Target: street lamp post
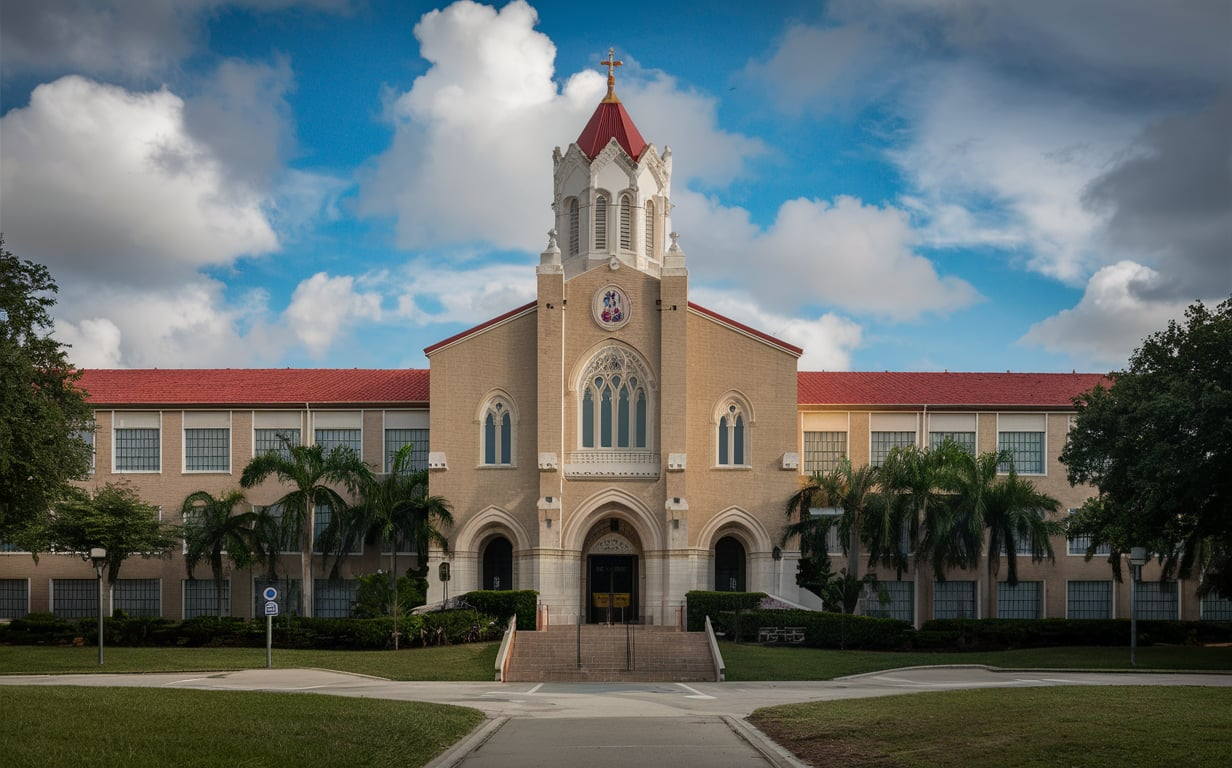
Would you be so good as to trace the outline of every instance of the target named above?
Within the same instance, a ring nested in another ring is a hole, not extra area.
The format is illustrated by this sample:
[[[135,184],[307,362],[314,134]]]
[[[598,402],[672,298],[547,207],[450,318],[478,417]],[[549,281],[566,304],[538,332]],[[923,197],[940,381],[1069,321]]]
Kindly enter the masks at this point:
[[[1137,619],[1136,602],[1136,586],[1141,577],[1141,569],[1146,563],[1148,559],[1146,549],[1142,547],[1132,547],[1130,554],[1129,561],[1131,568],[1131,586],[1130,590],[1131,612],[1131,651],[1130,656],[1131,666],[1136,666],[1136,656],[1137,636],[1136,623]]]
[[[90,550],[89,557],[95,568],[98,581],[98,663],[101,667],[104,663],[104,596],[103,575],[107,554],[105,549],[96,547]]]

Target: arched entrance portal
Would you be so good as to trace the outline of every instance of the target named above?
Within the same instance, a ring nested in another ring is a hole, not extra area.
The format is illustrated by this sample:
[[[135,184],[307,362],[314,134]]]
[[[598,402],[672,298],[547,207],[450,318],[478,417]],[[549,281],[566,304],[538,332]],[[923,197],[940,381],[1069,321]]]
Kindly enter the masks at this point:
[[[602,520],[593,527],[586,539],[583,562],[583,600],[586,607],[585,614],[589,623],[640,623],[640,598],[642,590],[640,564],[640,540],[632,526],[615,517]]]
[[[505,536],[498,536],[489,540],[484,547],[482,557],[481,585],[483,590],[508,590],[513,589],[512,544]]]
[[[719,591],[742,592],[746,591],[746,560],[744,547],[739,540],[731,536],[726,536],[718,540],[715,546],[714,563],[714,590]]]

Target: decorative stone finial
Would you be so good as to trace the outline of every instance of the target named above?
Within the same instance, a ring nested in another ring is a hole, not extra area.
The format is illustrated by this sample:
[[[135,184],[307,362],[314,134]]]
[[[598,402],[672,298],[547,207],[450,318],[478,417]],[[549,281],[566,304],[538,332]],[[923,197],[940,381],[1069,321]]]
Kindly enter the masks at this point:
[[[623,66],[623,61],[614,59],[614,48],[609,48],[609,54],[608,59],[599,63],[608,68],[608,77],[607,81],[608,89],[606,97],[603,101],[606,103],[619,103],[620,100],[615,96],[614,87],[615,82],[614,73],[615,67]]]

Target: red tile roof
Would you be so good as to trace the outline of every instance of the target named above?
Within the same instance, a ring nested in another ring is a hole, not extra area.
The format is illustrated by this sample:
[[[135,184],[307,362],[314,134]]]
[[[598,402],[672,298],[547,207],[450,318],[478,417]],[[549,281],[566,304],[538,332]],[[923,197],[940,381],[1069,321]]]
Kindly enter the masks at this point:
[[[798,404],[803,405],[932,406],[1071,407],[1073,397],[1099,384],[1110,385],[1110,381],[1104,374],[908,372],[799,372],[798,377]]]
[[[617,101],[605,101],[600,104],[579,136],[576,142],[590,160],[594,160],[612,138],[616,139],[625,152],[636,162],[639,158],[647,145],[622,104]]]
[[[424,369],[399,370],[343,369],[136,369],[101,370],[83,370],[79,386],[88,392],[90,402],[97,407],[106,405],[303,406],[366,404],[427,404],[429,397],[429,371]]]

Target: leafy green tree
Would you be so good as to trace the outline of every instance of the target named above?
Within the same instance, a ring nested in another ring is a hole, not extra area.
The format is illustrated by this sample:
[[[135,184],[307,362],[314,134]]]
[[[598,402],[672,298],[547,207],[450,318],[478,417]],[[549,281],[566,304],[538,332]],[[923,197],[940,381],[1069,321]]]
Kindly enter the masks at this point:
[[[72,480],[85,479],[90,469],[92,447],[79,435],[93,427],[93,415],[83,392],[75,386],[80,376],[66,359],[65,346],[51,337],[52,322],[49,313],[54,304],[57,287],[45,266],[21,260],[5,249],[0,235],[0,542],[13,542],[30,551],[38,551],[37,532],[44,531],[49,511],[66,497]]]
[[[1032,482],[1019,476],[1011,469],[1008,475],[997,478],[988,490],[983,505],[983,523],[988,532],[987,576],[988,606],[993,605],[1001,559],[1006,559],[1006,582],[1013,587],[1018,583],[1017,563],[1019,555],[1028,555],[1032,562],[1056,561],[1050,537],[1064,533],[1064,524],[1048,516],[1056,513],[1061,503],[1055,498],[1039,491]]]
[[[251,489],[272,476],[291,489],[271,505],[281,510],[284,530],[299,535],[301,551],[301,591],[304,615],[311,616],[313,609],[315,534],[315,517],[317,506],[329,510],[333,519],[346,514],[347,502],[337,489],[343,488],[354,497],[371,476],[371,471],[353,450],[345,446],[339,446],[326,453],[321,445],[288,445],[283,452],[273,451],[254,457],[243,470],[240,481],[242,488]]]
[[[1200,579],[1199,594],[1218,593],[1232,596],[1232,297],[1212,309],[1198,301],[1186,309],[1185,323],[1170,322],[1167,328],[1148,337],[1130,359],[1128,367],[1111,375],[1111,386],[1099,385],[1076,398],[1077,415],[1061,457],[1071,484],[1092,484],[1097,492],[1070,521],[1069,534],[1090,536],[1088,560],[1102,543],[1111,545],[1113,573],[1119,580],[1121,556],[1135,546],[1145,546],[1162,560],[1164,578],[1187,578],[1196,573]]]
[[[854,467],[845,456],[836,467],[825,473],[814,473],[808,480],[787,502],[785,512],[790,522],[785,526],[782,540],[785,544],[792,537],[799,537],[802,561],[815,558],[827,558],[826,535],[830,527],[837,524],[844,550],[848,557],[847,574],[858,580],[859,548],[865,517],[873,501],[873,494],[877,477],[877,469],[869,466]],[[837,521],[831,516],[813,514],[812,509],[832,507],[841,512]],[[814,566],[804,563],[806,569]]]
[[[109,483],[100,488],[91,496],[84,493],[73,494],[73,498],[58,505],[46,532],[46,543],[60,551],[78,552],[86,560],[92,548],[101,547],[106,550],[106,576],[109,587],[114,587],[123,562],[135,554],[143,558],[169,558],[172,549],[180,540],[180,530],[160,521],[158,508],[142,500],[133,489],[123,484]]]
[[[205,491],[197,491],[187,496],[181,508],[185,546],[185,562],[188,578],[193,580],[195,567],[204,559],[209,565],[216,586],[216,616],[223,617],[224,594],[223,577],[224,559],[230,559],[237,569],[247,567],[252,561],[252,535],[255,515],[251,512],[236,512],[236,508],[245,502],[243,491],[234,490],[217,497]]]

